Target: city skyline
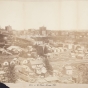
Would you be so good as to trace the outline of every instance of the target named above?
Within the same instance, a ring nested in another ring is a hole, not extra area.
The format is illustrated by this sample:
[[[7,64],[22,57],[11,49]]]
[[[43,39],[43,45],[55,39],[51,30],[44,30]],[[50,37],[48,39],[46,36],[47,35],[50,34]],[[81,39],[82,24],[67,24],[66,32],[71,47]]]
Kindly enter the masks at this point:
[[[31,29],[39,29],[39,27],[44,26],[49,30],[76,30],[80,29],[81,30],[85,29],[86,31],[88,28],[88,24],[87,26],[88,20],[88,9],[87,11],[88,5],[88,1],[82,1],[70,0],[72,1],[66,0],[60,0],[62,1],[58,0],[50,0],[52,1],[48,0],[44,1],[45,0],[39,1],[41,0],[35,1],[36,0],[30,1],[32,0],[26,1],[19,1],[21,0],[14,1],[16,0],[10,1],[12,0],[7,1],[1,0],[0,3],[0,24],[1,28],[6,28],[4,27],[9,25],[13,27],[12,28],[16,30]]]

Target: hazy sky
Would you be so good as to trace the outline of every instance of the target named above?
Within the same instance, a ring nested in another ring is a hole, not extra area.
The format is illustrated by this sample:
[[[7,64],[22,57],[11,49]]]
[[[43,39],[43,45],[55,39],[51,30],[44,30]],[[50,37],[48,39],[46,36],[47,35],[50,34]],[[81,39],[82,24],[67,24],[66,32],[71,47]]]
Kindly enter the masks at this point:
[[[27,1],[23,0],[0,0],[0,25],[3,29],[6,25],[11,25],[13,29],[19,30],[24,29],[28,29],[33,28],[37,29],[42,26],[46,26],[47,28],[47,29],[51,30],[49,29],[56,30],[67,30],[76,29],[74,30],[83,29],[88,29],[88,1],[86,0],[79,0],[81,1],[73,0],[43,0],[39,1],[41,0],[25,0]]]

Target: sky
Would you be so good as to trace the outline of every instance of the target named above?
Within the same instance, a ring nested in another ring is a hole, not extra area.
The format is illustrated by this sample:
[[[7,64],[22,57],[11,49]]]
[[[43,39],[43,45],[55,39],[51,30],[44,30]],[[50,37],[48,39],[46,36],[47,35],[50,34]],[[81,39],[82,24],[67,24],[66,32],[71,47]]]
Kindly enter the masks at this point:
[[[75,0],[0,0],[0,27],[3,28],[8,25],[11,25],[13,29],[20,30],[33,28],[31,29],[37,29],[42,26],[48,27],[46,28],[49,30],[83,30],[83,29],[87,30],[88,28],[88,1],[86,0],[77,0],[79,1]]]

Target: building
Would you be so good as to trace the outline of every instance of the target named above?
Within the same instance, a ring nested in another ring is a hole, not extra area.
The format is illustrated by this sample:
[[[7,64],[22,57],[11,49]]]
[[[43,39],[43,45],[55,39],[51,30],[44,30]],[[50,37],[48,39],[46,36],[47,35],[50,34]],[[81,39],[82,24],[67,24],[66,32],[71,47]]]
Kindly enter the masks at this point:
[[[46,27],[43,26],[39,28],[40,35],[43,36],[47,36],[47,32]]]
[[[12,31],[12,27],[9,25],[10,26],[5,26],[5,30],[8,31]]]
[[[67,75],[72,75],[73,73],[73,71],[72,66],[65,66],[65,71]]]
[[[8,32],[6,30],[2,29],[0,29],[0,47],[3,47],[5,44],[7,40],[8,34]]]

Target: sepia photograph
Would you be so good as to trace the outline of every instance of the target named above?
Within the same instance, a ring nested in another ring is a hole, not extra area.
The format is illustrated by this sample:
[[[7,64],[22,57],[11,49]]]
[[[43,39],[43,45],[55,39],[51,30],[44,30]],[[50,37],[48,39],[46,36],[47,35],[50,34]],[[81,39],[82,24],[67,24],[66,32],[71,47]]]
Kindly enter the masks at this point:
[[[4,83],[5,84],[11,88],[21,87],[22,88],[27,88],[34,87],[32,88],[40,87],[44,87],[51,88],[49,87],[58,88],[56,87],[65,88],[73,88],[78,87],[83,88],[83,87],[87,88],[88,80],[88,0],[0,0],[0,83]]]

